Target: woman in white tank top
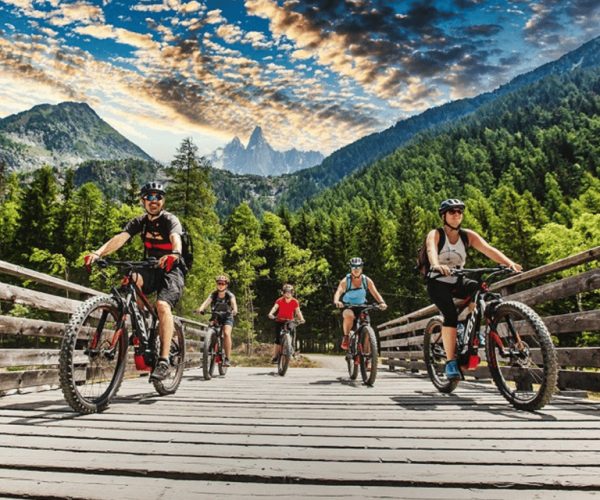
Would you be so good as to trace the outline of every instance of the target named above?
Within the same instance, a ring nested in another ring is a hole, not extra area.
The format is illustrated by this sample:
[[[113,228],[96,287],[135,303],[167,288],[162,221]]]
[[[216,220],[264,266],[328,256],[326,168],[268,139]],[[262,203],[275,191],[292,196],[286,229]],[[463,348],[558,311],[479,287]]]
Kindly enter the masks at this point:
[[[458,319],[457,312],[453,301],[454,297],[465,298],[472,292],[473,287],[477,286],[477,282],[465,279],[461,280],[450,274],[452,269],[461,268],[465,265],[467,253],[466,242],[467,247],[473,247],[491,259],[516,271],[520,271],[522,267],[514,262],[497,249],[488,244],[482,237],[473,231],[461,229],[465,204],[457,199],[448,199],[441,203],[438,212],[444,223],[443,230],[445,241],[438,254],[438,246],[441,236],[440,232],[436,228],[430,232],[426,239],[428,257],[430,265],[430,271],[427,276],[427,291],[432,301],[438,308],[444,317],[442,329],[442,338],[447,357],[446,374],[448,379],[460,379],[460,372],[455,360],[456,330]]]

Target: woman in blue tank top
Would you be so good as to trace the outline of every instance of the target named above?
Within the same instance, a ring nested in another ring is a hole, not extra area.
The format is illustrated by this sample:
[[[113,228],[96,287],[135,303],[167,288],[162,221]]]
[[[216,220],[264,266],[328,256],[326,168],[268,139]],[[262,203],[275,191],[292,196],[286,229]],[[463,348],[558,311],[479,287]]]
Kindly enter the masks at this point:
[[[345,308],[343,312],[343,325],[344,335],[342,345],[342,349],[348,349],[348,345],[349,333],[354,321],[355,316],[354,311],[347,305],[361,305],[366,303],[366,297],[368,290],[380,305],[383,311],[388,307],[377,290],[372,280],[363,274],[363,268],[364,264],[361,258],[357,257],[352,257],[349,262],[351,271],[339,284],[334,296],[334,305],[339,308]]]

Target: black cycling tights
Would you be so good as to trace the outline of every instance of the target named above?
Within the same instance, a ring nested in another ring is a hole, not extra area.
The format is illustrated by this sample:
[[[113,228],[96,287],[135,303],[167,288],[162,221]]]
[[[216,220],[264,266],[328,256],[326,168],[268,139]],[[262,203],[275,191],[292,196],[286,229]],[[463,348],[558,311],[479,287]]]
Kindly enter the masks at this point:
[[[432,302],[437,306],[444,318],[443,326],[456,328],[458,323],[458,312],[453,300],[455,298],[459,298],[463,299],[476,291],[479,286],[478,282],[473,280],[463,279],[456,283],[447,283],[432,279],[427,279],[427,292]]]

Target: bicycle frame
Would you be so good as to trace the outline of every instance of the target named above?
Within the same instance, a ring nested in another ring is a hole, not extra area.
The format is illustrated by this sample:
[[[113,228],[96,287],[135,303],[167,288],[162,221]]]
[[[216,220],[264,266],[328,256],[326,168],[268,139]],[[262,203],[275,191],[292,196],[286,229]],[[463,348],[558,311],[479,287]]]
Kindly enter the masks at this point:
[[[485,273],[490,273],[487,278],[496,274],[503,274],[509,272],[508,268],[481,268],[483,269],[459,270],[454,271],[452,275],[461,276],[473,274],[478,275],[476,280],[479,285],[477,290],[472,294],[463,300],[458,309],[459,316],[464,311],[473,303],[474,307],[468,314],[463,337],[457,334],[457,350],[456,355],[459,366],[472,370],[476,369],[480,361],[478,353],[479,346],[479,337],[481,321],[484,317],[489,325],[494,308],[503,301],[500,295],[490,292],[486,280],[483,280],[481,275]]]
[[[120,290],[113,286],[111,288],[111,295],[118,301],[122,314],[122,319],[108,349],[103,350],[103,354],[108,357],[113,357],[118,341],[124,330],[128,314],[132,325],[130,342],[134,345],[135,353],[134,357],[137,371],[152,371],[158,361],[159,353],[155,352],[154,347],[156,343],[158,317],[157,313],[133,278],[136,267],[124,262],[105,260],[106,265],[125,265],[127,272],[122,281]],[[148,329],[142,316],[142,311],[150,314],[152,319]],[[97,340],[96,335],[91,344],[90,349],[95,349]],[[150,260],[145,267],[155,267],[156,263]],[[100,321],[101,327],[106,318],[105,312]],[[143,307],[141,311],[138,302],[138,298]],[[93,355],[93,351],[89,350],[88,354]]]

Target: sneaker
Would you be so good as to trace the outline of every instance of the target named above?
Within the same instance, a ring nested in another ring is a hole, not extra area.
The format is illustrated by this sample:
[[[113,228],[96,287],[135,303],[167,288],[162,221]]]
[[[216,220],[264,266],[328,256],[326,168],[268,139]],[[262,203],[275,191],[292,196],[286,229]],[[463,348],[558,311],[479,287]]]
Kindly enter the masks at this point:
[[[347,350],[349,346],[349,336],[344,334],[341,346],[342,349]]]
[[[168,363],[160,361],[150,376],[150,380],[161,381],[168,377],[170,370]]]
[[[230,361],[228,357],[225,357],[223,363],[223,367],[230,367]]]
[[[461,376],[457,363],[455,360],[451,360],[453,361],[448,361],[446,364],[446,377],[450,380],[458,380],[462,377]]]
[[[278,362],[278,357],[273,357],[271,361],[271,364],[277,364]]]

